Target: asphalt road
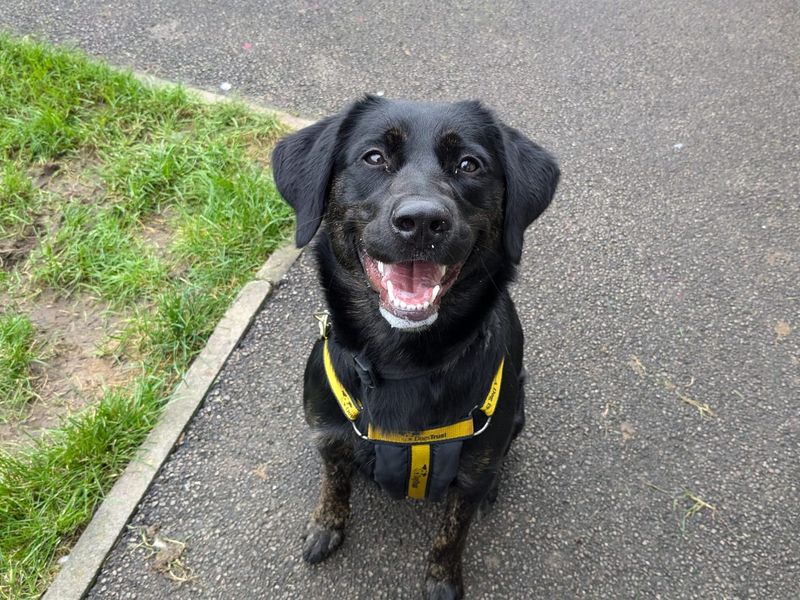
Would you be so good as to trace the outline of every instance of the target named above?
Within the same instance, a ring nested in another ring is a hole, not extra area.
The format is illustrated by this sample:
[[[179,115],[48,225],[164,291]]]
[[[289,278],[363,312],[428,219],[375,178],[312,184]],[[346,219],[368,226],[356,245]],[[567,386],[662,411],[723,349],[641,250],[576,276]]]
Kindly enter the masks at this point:
[[[246,0],[188,2],[4,0],[0,26],[76,44],[112,62],[214,90],[227,81],[242,95],[308,116],[322,116],[365,91],[412,98],[481,98],[560,157],[564,179],[553,207],[529,230],[522,274],[513,291],[527,335],[529,426],[510,456],[496,510],[472,528],[465,557],[468,598],[800,598],[800,72],[800,17],[795,0],[580,1],[427,3],[419,0],[385,3]],[[364,482],[357,484],[348,536],[342,549],[326,563],[309,569],[300,558],[303,524],[317,497],[318,463],[299,410],[302,364],[316,332],[310,314],[322,305],[309,258],[304,256],[248,334],[133,519],[132,526],[160,525],[164,535],[187,543],[183,559],[196,578],[180,587],[155,571],[134,533],[125,536],[107,561],[90,598],[397,598],[417,595],[439,507],[390,501]],[[711,504],[691,516],[692,496]]]

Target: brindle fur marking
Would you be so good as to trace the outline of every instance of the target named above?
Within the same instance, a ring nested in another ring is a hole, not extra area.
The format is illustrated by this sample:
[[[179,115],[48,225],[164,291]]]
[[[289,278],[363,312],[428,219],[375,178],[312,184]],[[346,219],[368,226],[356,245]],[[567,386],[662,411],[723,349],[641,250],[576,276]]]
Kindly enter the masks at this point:
[[[344,530],[350,511],[351,478],[353,471],[353,448],[351,443],[335,438],[324,438],[320,443],[318,448],[323,460],[323,470],[319,502],[311,517],[303,553],[304,559],[312,564],[320,562],[329,556],[342,543]]]
[[[479,504],[473,499],[469,499],[458,489],[452,487],[448,494],[444,516],[428,558],[426,585],[427,597],[431,599],[454,599],[463,597],[462,564],[461,558],[471,522]]]

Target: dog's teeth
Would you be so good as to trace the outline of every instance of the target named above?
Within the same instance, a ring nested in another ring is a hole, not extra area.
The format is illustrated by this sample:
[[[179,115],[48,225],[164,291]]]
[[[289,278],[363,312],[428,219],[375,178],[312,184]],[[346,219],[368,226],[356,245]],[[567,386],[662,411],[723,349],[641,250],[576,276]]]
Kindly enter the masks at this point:
[[[420,306],[422,306],[422,310],[425,310],[429,308],[430,304],[428,301],[426,301]]]
[[[433,289],[430,300],[430,304],[434,302],[442,287],[438,285],[433,288]]]
[[[377,261],[377,267],[379,271],[379,272],[383,276],[385,267],[384,268],[384,263],[380,261]]]
[[[439,280],[443,279],[445,275],[447,270],[447,266],[445,265],[439,265]]]
[[[393,285],[391,280],[387,280],[387,289],[390,301],[394,304],[396,301],[394,293]]]

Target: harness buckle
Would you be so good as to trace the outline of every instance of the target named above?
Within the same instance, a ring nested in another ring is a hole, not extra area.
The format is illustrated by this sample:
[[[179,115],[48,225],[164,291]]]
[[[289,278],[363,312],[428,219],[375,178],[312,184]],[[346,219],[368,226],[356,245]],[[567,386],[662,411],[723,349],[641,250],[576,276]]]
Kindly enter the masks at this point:
[[[317,322],[319,331],[319,335],[320,339],[327,339],[330,331],[330,313],[327,311],[323,311],[312,314],[314,318]]]
[[[371,363],[362,355],[353,355],[353,359],[357,373],[363,386],[367,389],[375,389],[375,381]]]
[[[478,429],[473,432],[472,437],[476,437],[484,432],[489,426],[491,422],[492,418],[491,416],[486,416],[486,420],[484,424]],[[475,411],[482,412],[480,406],[476,404],[470,411],[468,416],[474,420],[474,415]]]

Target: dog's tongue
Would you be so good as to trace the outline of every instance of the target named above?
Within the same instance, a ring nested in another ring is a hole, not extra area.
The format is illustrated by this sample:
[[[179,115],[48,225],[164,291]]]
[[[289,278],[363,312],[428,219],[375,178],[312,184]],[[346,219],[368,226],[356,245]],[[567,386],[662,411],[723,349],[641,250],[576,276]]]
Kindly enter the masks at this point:
[[[440,284],[445,269],[440,265],[430,262],[413,261],[400,263],[386,264],[384,269],[384,281],[391,281],[395,295],[408,303],[420,303],[430,299],[431,289]]]

